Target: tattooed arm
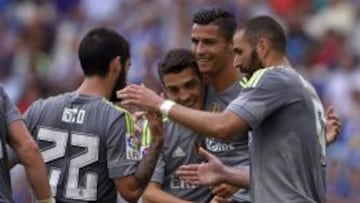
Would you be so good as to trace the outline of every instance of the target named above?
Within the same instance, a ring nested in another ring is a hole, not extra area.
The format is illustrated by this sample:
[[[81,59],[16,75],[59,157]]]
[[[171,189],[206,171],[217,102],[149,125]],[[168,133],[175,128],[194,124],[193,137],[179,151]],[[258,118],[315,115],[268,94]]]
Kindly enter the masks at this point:
[[[140,197],[143,193],[152,176],[154,170],[161,152],[162,147],[163,143],[162,128],[162,119],[160,114],[154,113],[147,113],[146,117],[149,123],[150,130],[151,132],[152,140],[151,144],[147,150],[146,155],[142,158],[137,167],[133,175],[121,178],[118,178],[115,182],[118,190],[121,194],[123,198],[130,202],[136,202]]]
[[[154,170],[159,156],[161,151],[162,145],[162,143],[157,143],[153,142],[147,150],[146,154],[140,162],[138,166],[134,175],[135,178],[139,186],[144,189],[147,185],[149,181],[152,176]]]

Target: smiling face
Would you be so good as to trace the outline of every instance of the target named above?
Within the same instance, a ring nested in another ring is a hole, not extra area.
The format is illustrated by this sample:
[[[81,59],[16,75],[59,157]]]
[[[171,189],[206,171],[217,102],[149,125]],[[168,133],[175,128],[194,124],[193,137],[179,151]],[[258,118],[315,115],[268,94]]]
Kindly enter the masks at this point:
[[[224,37],[221,36],[218,26],[212,24],[204,25],[194,24],[192,30],[191,36],[192,44],[192,51],[195,56],[197,62],[199,66],[201,72],[205,74],[215,75],[221,71],[227,65],[230,53],[231,55],[231,41],[226,41]]]
[[[203,105],[204,95],[204,87],[201,80],[199,75],[190,67],[184,69],[178,73],[168,73],[163,75],[163,82],[167,98],[187,107],[195,109],[201,109]]]
[[[234,63],[234,67],[239,69],[242,73],[249,74],[251,75],[255,70],[260,69],[264,67],[259,57],[255,47],[252,47],[250,43],[248,42],[244,36],[244,30],[240,30],[235,33],[233,40]]]

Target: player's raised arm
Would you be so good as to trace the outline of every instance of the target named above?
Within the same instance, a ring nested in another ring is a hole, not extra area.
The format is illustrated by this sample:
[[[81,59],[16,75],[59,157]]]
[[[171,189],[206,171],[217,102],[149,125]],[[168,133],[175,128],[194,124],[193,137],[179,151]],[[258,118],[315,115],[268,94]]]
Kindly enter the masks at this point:
[[[152,112],[145,115],[149,123],[151,133],[152,137],[152,141],[149,147],[145,156],[141,160],[138,164],[133,175],[115,179],[116,186],[121,195],[127,200],[131,202],[136,202],[140,197],[143,193],[146,187],[149,182],[152,175],[158,159],[161,151],[163,142],[162,127],[162,122],[161,115],[157,113]]]

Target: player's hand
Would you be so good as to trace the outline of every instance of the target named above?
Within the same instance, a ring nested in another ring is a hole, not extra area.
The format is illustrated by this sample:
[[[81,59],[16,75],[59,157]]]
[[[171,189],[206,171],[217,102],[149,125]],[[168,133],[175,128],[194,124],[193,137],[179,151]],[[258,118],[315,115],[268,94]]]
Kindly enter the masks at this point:
[[[183,165],[179,167],[176,173],[178,176],[186,182],[196,185],[216,185],[221,183],[223,179],[222,176],[224,173],[224,166],[217,157],[216,157],[202,148],[200,148],[199,151],[199,155],[209,162],[206,163],[196,164]]]
[[[151,133],[152,139],[151,146],[157,147],[162,146],[163,140],[163,128],[162,124],[163,124],[162,120],[162,116],[160,113],[154,112],[149,111],[148,113],[147,111],[145,115],[148,122]]]
[[[134,105],[145,110],[159,112],[160,105],[163,103],[164,99],[153,91],[147,88],[143,85],[141,85],[131,84],[121,90],[117,91],[117,97],[123,100],[122,103],[124,105]]]
[[[217,196],[224,198],[229,198],[239,190],[239,188],[235,186],[226,183],[222,183],[216,186],[212,189],[212,193]]]
[[[329,145],[333,143],[337,138],[340,133],[341,129],[341,123],[339,119],[335,114],[334,109],[335,108],[331,107],[327,109],[326,116],[327,121],[326,124],[326,141],[327,145]]]

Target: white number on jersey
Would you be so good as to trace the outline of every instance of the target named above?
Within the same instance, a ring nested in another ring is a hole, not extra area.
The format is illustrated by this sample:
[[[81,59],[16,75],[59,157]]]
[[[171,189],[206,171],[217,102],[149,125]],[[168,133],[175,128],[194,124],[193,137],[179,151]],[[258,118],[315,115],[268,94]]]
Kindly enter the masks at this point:
[[[69,170],[65,192],[65,197],[71,199],[75,199],[89,201],[95,201],[97,196],[97,189],[98,175],[93,172],[86,172],[85,177],[85,186],[79,186],[79,169],[98,161],[99,157],[99,137],[80,133],[71,133],[71,145],[74,146],[83,147],[87,149],[86,153],[82,153],[79,155],[71,157],[69,166]],[[53,142],[53,145],[41,152],[46,163],[65,156],[68,138],[68,133],[57,129],[40,128],[38,134],[38,139],[44,141]],[[56,195],[56,190],[59,179],[61,175],[61,168],[50,168],[50,184],[53,195]]]
[[[83,123],[85,116],[86,111],[85,110],[81,110],[74,108],[64,108],[64,109],[62,117],[62,121],[68,123],[72,123],[83,124]]]
[[[317,133],[319,141],[321,148],[321,164],[326,165],[326,143],[325,126],[325,122],[326,122],[324,110],[322,105],[320,101],[316,99],[313,99],[314,110],[316,126]]]
[[[301,76],[300,77],[301,81],[305,88],[309,91],[312,96],[312,101],[314,109],[315,120],[316,126],[316,131],[319,141],[321,148],[321,163],[322,165],[326,165],[326,136],[325,134],[326,120],[323,106],[315,90],[312,85]]]

